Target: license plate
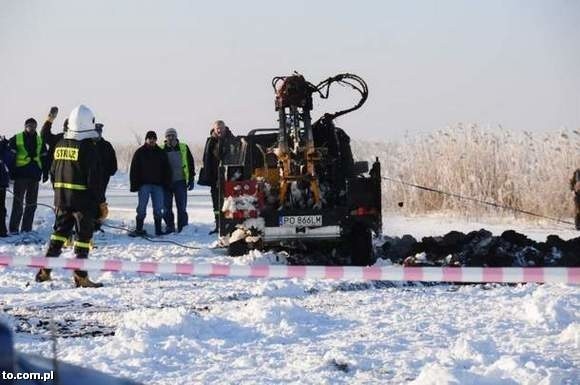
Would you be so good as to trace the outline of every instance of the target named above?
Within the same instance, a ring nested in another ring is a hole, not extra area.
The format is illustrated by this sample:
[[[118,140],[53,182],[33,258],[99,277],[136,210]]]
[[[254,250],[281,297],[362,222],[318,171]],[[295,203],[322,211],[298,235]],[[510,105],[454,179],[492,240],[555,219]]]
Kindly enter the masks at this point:
[[[285,227],[318,227],[322,226],[322,215],[305,215],[301,216],[281,216],[279,220],[279,225]]]

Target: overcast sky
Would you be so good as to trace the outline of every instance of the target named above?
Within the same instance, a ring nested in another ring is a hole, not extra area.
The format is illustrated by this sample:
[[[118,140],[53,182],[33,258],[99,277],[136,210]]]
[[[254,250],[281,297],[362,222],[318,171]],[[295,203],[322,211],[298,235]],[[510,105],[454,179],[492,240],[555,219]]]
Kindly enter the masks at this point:
[[[371,93],[364,108],[340,119],[339,124],[355,138],[379,139],[409,133],[426,132],[459,122],[486,124],[538,131],[580,127],[580,0],[535,1],[488,0],[484,1],[211,1],[0,0],[0,134],[13,136],[30,116],[43,120],[51,104],[61,107],[58,126],[74,106],[82,102],[92,108],[98,119],[105,124],[105,136],[117,142],[127,142],[153,128],[160,133],[172,126],[189,142],[203,142],[213,120],[223,119],[238,134],[251,128],[277,126],[270,78],[297,70],[313,83],[340,72],[353,72],[366,79]],[[315,104],[314,117],[357,101],[345,89],[337,87],[331,100]]]

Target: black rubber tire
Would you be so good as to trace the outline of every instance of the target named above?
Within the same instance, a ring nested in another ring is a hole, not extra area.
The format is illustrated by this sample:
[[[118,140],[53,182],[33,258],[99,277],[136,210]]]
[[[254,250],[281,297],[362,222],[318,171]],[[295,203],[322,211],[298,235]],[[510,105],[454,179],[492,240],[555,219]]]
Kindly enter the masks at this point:
[[[247,254],[249,250],[248,245],[244,238],[240,240],[232,243],[231,242],[228,246],[228,254],[235,257],[240,256]]]
[[[353,226],[350,236],[350,241],[351,263],[354,266],[367,266],[374,263],[373,256],[372,232],[368,227],[361,225]]]

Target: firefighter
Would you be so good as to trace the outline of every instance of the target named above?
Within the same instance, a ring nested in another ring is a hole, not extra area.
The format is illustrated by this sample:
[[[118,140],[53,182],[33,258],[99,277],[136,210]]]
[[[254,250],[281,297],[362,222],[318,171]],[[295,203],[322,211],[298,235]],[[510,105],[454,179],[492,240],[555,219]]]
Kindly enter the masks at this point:
[[[39,183],[41,179],[44,183],[48,180],[47,155],[46,149],[41,137],[37,133],[37,123],[35,119],[30,118],[25,121],[24,131],[17,134],[10,139],[9,146],[15,160],[11,168],[11,176],[14,181],[14,196],[9,224],[9,231],[13,234],[32,231],[32,226],[37,204]],[[23,201],[26,206],[23,212]]]
[[[174,215],[172,210],[173,200],[175,198],[177,213],[177,232],[181,232],[183,228],[188,225],[188,217],[186,209],[187,205],[187,191],[194,189],[194,179],[195,175],[194,160],[189,148],[185,143],[178,141],[177,132],[174,128],[168,128],[165,133],[165,143],[160,147],[166,152],[171,170],[171,184],[164,190],[164,218],[166,225],[165,234],[175,232],[175,228]]]
[[[78,259],[84,259],[88,257],[95,221],[105,219],[108,214],[108,209],[104,199],[102,184],[102,172],[94,140],[98,135],[95,129],[95,119],[92,111],[84,105],[80,105],[71,112],[68,119],[68,129],[63,138],[56,144],[50,175],[54,190],[54,204],[56,208],[56,217],[46,257],[58,257],[61,253],[62,248],[75,227],[74,253]],[[96,283],[90,280],[86,271],[75,270],[73,274],[75,287],[102,287],[102,283]],[[51,280],[50,269],[40,269],[36,276],[37,283]],[[99,207],[99,218],[95,218],[96,207]]]
[[[210,133],[210,137],[207,139],[204,151],[203,160],[203,164],[198,181],[199,185],[210,186],[215,223],[214,229],[209,232],[210,235],[218,232],[218,227],[220,210],[219,203],[220,198],[219,195],[219,168],[220,164],[229,151],[230,145],[234,142],[235,138],[229,129],[222,120],[218,120],[213,123]]]
[[[575,206],[575,224],[576,230],[580,230],[580,168],[575,170],[575,171],[570,182],[570,188],[575,194],[574,200]]]

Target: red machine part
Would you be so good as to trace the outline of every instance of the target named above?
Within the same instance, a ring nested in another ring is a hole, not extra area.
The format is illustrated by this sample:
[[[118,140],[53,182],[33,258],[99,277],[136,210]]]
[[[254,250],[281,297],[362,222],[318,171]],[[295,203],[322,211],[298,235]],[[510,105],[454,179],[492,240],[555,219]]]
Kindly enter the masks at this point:
[[[263,207],[264,199],[264,192],[259,189],[258,181],[253,180],[247,180],[243,181],[226,181],[224,185],[225,198],[231,197],[235,199],[250,196],[257,198],[257,205],[256,209],[244,210],[237,210],[233,212],[227,211],[224,215],[229,218],[239,220],[247,218],[258,218],[259,210]]]
[[[257,182],[253,180],[246,180],[244,181],[226,181],[224,187],[225,197],[231,196],[234,197],[239,197],[243,195],[251,195],[255,196],[257,191]]]
[[[359,207],[354,210],[351,211],[351,215],[356,216],[362,216],[373,215],[377,213],[377,209],[376,208],[368,207]]]

